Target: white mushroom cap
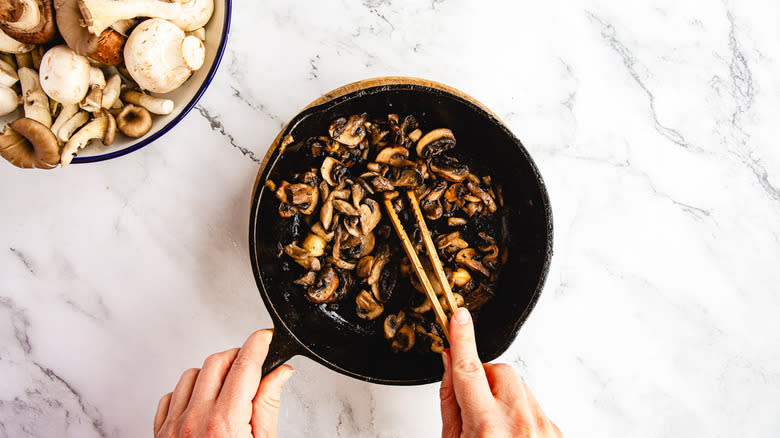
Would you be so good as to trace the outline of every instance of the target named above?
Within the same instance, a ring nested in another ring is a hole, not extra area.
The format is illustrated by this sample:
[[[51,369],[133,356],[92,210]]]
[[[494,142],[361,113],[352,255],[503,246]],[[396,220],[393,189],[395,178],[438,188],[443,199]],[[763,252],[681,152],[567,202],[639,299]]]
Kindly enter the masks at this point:
[[[166,93],[179,87],[188,79],[192,71],[196,70],[202,66],[205,55],[205,48],[202,42],[196,37],[191,36],[187,37],[183,31],[171,22],[161,19],[149,19],[138,25],[132,32],[125,45],[124,54],[126,67],[132,77],[141,88],[158,93]]]
[[[18,106],[19,102],[19,98],[14,90],[6,86],[0,86],[0,116],[6,115],[14,111]]]
[[[86,57],[79,55],[65,45],[60,45],[49,49],[42,57],[39,73],[41,86],[49,97],[63,104],[71,104],[80,102],[89,90],[90,64]]]

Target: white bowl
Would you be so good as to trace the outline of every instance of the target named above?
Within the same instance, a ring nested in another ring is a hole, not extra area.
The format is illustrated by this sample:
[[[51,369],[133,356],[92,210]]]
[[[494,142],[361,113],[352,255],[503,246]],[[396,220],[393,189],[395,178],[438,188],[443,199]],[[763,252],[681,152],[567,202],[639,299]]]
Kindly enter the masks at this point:
[[[175,105],[172,113],[168,115],[152,115],[153,123],[149,132],[142,137],[133,139],[118,133],[115,142],[109,146],[105,146],[98,141],[93,141],[87,146],[78,152],[78,156],[73,159],[71,163],[88,163],[106,160],[122,156],[146,146],[166,133],[185,117],[196,104],[214,77],[224,52],[228,37],[231,14],[231,0],[215,0],[213,15],[205,27],[206,33],[205,47],[206,49],[204,65],[197,71],[180,87],[172,92],[162,95],[154,94],[173,100]],[[23,116],[23,112],[20,107],[15,112],[3,117],[1,121],[5,124]]]

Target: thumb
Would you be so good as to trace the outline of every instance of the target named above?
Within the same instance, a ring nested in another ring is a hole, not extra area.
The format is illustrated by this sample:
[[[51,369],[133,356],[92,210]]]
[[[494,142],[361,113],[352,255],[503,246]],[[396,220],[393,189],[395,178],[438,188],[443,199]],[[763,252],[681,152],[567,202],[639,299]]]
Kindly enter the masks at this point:
[[[252,407],[252,416],[251,420],[252,430],[253,437],[276,437],[280,400],[281,395],[284,385],[292,375],[294,370],[288,365],[282,365],[264,377],[261,381],[257,392],[253,400]]]

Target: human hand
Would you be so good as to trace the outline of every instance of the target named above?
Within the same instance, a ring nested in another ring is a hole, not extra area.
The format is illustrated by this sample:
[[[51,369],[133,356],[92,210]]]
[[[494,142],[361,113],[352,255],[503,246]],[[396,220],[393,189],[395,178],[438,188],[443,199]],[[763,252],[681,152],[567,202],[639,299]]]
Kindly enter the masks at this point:
[[[445,369],[440,391],[442,423],[442,438],[502,437],[521,438],[563,438],[562,432],[546,416],[527,385],[519,379],[510,366],[505,364],[482,364],[477,353],[473,324],[468,309],[462,308],[456,311],[449,326],[450,348],[441,354]]]
[[[210,355],[205,361],[201,369],[189,369],[183,373],[173,392],[165,395],[160,400],[154,420],[154,438],[191,437],[236,437],[245,438],[276,437],[276,432],[280,397],[284,384],[294,372],[290,366],[284,365],[265,376],[261,376],[262,365],[268,350],[273,330],[261,330],[250,335],[241,348],[236,348]]]

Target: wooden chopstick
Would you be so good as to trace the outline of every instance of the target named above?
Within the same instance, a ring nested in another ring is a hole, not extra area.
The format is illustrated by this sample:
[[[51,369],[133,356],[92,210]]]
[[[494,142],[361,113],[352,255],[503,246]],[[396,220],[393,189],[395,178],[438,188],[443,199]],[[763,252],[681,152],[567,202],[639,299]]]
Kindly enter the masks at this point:
[[[384,204],[394,228],[411,263],[414,270],[428,297],[431,302],[439,324],[443,330],[449,342],[448,320],[435,292],[423,267],[409,238],[402,225],[399,218],[394,209],[391,200],[385,199]]]
[[[422,213],[417,199],[413,191],[409,190],[407,196],[413,209],[415,218],[420,229],[429,259],[432,265],[440,283],[449,307],[454,314],[458,307],[448,281],[446,274],[443,269],[441,262],[438,256],[436,247],[433,242]]]

